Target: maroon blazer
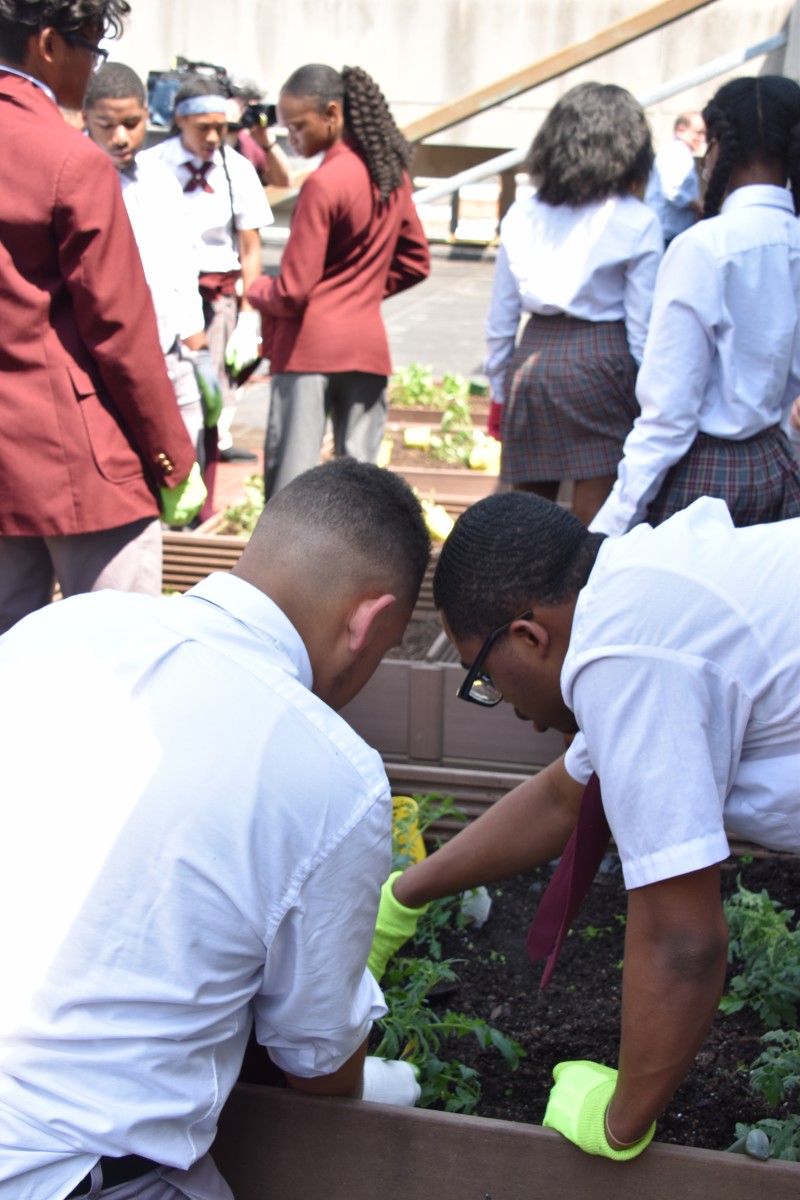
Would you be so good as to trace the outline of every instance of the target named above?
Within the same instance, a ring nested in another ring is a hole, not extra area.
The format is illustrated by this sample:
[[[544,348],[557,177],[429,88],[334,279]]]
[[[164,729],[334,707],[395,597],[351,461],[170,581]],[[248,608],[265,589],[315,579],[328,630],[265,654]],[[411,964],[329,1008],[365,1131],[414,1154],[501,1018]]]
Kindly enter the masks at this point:
[[[381,202],[363,159],[343,140],[328,149],[319,168],[306,179],[298,198],[278,278],[263,276],[248,289],[248,300],[261,312],[265,357],[270,358],[272,372],[325,373],[351,371],[388,375],[392,371],[388,343],[381,315],[381,300],[425,279],[430,269],[429,247],[413,202],[408,178],[385,202]]]
[[[56,105],[41,88],[0,68],[0,301],[0,535],[68,535],[113,528],[158,513],[157,487],[173,486],[187,477],[195,458],[166,370],[150,295],[113,164],[100,149],[64,121]]]

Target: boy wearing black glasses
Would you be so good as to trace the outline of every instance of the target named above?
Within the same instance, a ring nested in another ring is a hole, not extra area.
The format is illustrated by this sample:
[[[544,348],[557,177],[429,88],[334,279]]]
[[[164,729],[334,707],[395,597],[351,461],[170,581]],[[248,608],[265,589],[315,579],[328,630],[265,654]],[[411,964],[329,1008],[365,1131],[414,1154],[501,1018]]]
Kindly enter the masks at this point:
[[[596,1062],[558,1063],[545,1121],[589,1153],[622,1160],[640,1153],[654,1136],[655,1120],[683,1079],[709,1030],[724,985],[728,935],[720,895],[720,865],[729,855],[729,835],[783,852],[800,853],[800,622],[796,602],[800,563],[800,519],[738,529],[721,499],[702,498],[655,529],[644,523],[619,539],[591,533],[569,512],[528,493],[494,495],[463,513],[443,548],[434,581],[434,602],[468,672],[458,695],[488,708],[504,699],[539,729],[550,727],[575,736],[566,754],[511,792],[439,851],[386,884],[370,966],[379,978],[390,955],[414,931],[419,907],[433,899],[517,874],[561,856],[570,869],[563,905],[556,913],[552,891],[541,904],[527,941],[532,958],[551,956],[544,980],[593,870],[581,878],[583,862],[596,866],[612,832],[621,859],[628,899],[619,1072]],[[548,932],[540,920],[544,909],[553,926]]]

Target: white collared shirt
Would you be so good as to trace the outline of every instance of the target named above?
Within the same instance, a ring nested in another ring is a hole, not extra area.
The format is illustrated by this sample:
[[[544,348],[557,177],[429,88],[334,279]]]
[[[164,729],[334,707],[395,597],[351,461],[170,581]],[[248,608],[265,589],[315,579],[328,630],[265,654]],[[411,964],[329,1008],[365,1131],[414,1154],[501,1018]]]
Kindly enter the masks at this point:
[[[7,704],[0,732],[6,800],[0,844],[0,955],[3,965],[0,1011],[0,1195],[5,1200],[49,1200],[70,1190],[100,1155],[141,1154],[164,1164],[186,1167],[208,1150],[223,1103],[236,1080],[251,1023],[277,1065],[300,1077],[331,1073],[353,1054],[386,1006],[366,966],[382,883],[390,869],[391,810],[388,784],[380,757],[313,693],[309,655],[288,618],[260,591],[233,575],[213,575],[182,597],[153,598],[108,591],[63,601],[23,620],[0,641],[0,677]]]
[[[206,179],[214,191],[210,193],[197,186],[193,191],[183,193],[188,226],[197,250],[200,271],[205,273],[234,271],[240,269],[238,246],[234,246],[231,230],[232,214],[237,230],[256,230],[272,223],[274,219],[263,188],[253,167],[242,155],[226,146],[225,155],[230,183],[224,169],[220,150],[215,150]],[[202,166],[202,160],[192,156],[183,145],[179,135],[167,139],[137,156],[137,163],[156,159],[169,167],[183,190],[190,177],[184,164],[190,162],[196,167]]]
[[[570,642],[561,675],[562,693],[581,730],[567,752],[566,767],[573,778],[586,783],[593,768],[599,776],[606,814],[621,857],[626,886],[633,889],[709,866],[728,856],[727,833],[782,852],[800,853],[800,682],[800,519],[735,529],[724,501],[704,497],[656,528],[642,524],[622,538],[605,540],[577,603]]]
[[[133,172],[119,172],[123,197],[131,222],[155,308],[162,350],[167,353],[177,339],[182,339],[204,330],[202,302],[197,283],[199,271],[196,249],[187,228],[182,192],[172,172],[156,159],[137,160]]]
[[[654,210],[661,224],[665,240],[671,240],[696,222],[698,213],[690,206],[700,200],[700,181],[694,157],[690,148],[677,136],[661,147],[656,156],[644,196],[644,203]]]
[[[670,244],[658,274],[651,323],[636,390],[641,412],[627,438],[613,491],[591,525],[593,530],[617,535],[644,519],[649,502],[656,496],[669,468],[686,454],[698,433],[739,441],[784,422],[795,397],[800,393],[800,229],[789,190],[773,186],[751,185],[736,189],[726,199],[718,217],[700,222]]]
[[[589,321],[625,321],[629,349],[637,363],[641,360],[657,269],[664,248],[660,228],[654,213],[633,196],[615,196],[603,201],[578,207],[546,205],[533,195],[512,205],[502,222],[490,307],[485,324],[487,352],[484,366],[495,402],[504,402],[504,376],[512,355],[522,313],[563,314]]]

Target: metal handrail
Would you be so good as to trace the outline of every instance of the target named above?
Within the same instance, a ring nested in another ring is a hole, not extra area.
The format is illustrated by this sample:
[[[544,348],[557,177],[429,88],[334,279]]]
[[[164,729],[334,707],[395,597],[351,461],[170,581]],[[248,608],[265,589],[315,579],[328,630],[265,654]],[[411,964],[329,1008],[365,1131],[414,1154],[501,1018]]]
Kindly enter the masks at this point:
[[[643,108],[647,108],[685,90],[732,70],[751,59],[784,47],[788,41],[787,33],[781,33],[752,46],[721,56],[702,67],[673,79],[649,95],[640,99]],[[445,179],[414,192],[414,202],[418,205],[431,202],[458,191],[461,187],[501,173],[519,165],[528,157],[529,151],[528,147],[522,149],[510,150]]]

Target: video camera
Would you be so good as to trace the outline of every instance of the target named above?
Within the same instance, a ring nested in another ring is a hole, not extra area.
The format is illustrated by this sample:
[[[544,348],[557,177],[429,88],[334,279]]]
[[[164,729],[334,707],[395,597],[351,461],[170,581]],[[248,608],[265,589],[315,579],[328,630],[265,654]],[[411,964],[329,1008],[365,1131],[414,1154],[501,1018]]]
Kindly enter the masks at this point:
[[[252,103],[247,106],[241,116],[240,124],[243,129],[250,129],[260,125],[264,129],[277,123],[277,110],[275,104]]]
[[[237,89],[224,67],[211,63],[191,61],[178,55],[169,71],[149,71],[147,79],[148,106],[150,113],[150,121],[152,125],[169,129],[172,125],[175,95],[188,76],[203,76],[212,80],[219,89],[219,94],[227,98],[237,95]]]

